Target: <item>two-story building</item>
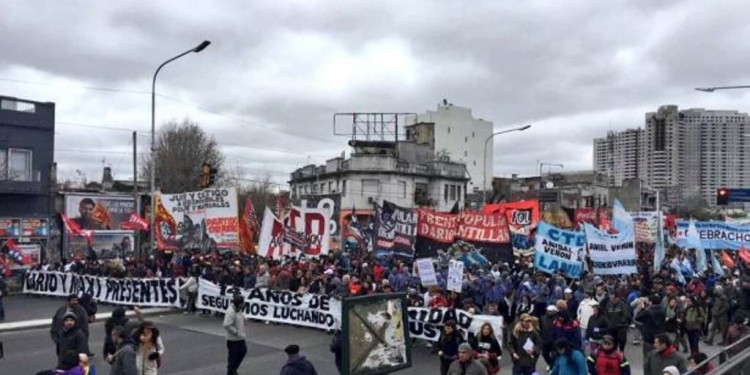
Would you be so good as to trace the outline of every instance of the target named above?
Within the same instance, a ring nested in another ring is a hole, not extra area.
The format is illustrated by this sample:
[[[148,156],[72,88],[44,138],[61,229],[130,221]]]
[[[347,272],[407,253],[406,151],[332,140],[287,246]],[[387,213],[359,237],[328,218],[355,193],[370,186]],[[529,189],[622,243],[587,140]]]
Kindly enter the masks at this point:
[[[300,168],[291,174],[290,184],[292,202],[298,202],[303,199],[314,199],[322,195],[338,195],[340,199],[340,210],[363,209],[371,209],[374,203],[381,204],[385,199],[403,207],[417,207],[424,206],[443,211],[450,211],[456,204],[463,207],[469,179],[464,164],[435,159],[433,150],[427,145],[419,144],[412,141],[393,142],[389,141],[358,141],[354,140],[349,142],[352,152],[349,158],[342,156],[331,159],[321,166],[311,165]]]
[[[23,244],[37,244],[41,247],[45,247],[49,237],[49,224],[53,216],[54,202],[52,187],[55,183],[54,148],[55,116],[55,104],[38,102],[10,97],[0,96],[0,244],[4,239],[13,238]]]

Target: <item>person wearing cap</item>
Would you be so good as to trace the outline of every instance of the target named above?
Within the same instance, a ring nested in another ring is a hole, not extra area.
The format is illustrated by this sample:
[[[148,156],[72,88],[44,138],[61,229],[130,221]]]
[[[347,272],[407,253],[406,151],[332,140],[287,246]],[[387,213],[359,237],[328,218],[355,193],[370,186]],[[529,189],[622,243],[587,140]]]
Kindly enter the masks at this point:
[[[293,344],[287,346],[284,350],[288,357],[287,361],[281,369],[280,375],[317,375],[317,372],[311,362],[304,356],[299,354],[301,348],[297,345]]]
[[[559,311],[555,305],[549,305],[547,308],[547,312],[541,320],[541,324],[542,356],[547,364],[548,370],[554,363],[554,352],[553,346],[554,342],[554,338],[552,334],[553,330],[553,322]]]
[[[588,356],[587,361],[589,375],[630,375],[630,366],[622,351],[618,350],[614,338],[610,335],[604,335],[602,339],[601,344],[597,350]]]
[[[62,320],[62,326],[57,335],[57,347],[58,365],[62,364],[63,354],[71,350],[78,354],[82,353],[87,354],[89,353],[88,348],[87,339],[83,332],[77,327],[77,322],[78,318],[76,314],[70,311],[63,315]]]
[[[458,359],[452,362],[448,368],[447,375],[488,375],[486,367],[481,363],[473,358],[473,351],[471,346],[467,343],[463,343],[458,346]]]
[[[668,366],[662,370],[662,375],[680,375],[680,371],[674,366]]]
[[[76,294],[72,294],[67,297],[66,303],[58,309],[53,317],[50,332],[52,340],[57,344],[59,343],[59,336],[62,331],[63,325],[63,318],[68,312],[72,312],[76,317],[75,321],[76,328],[80,330],[84,335],[88,343],[89,334],[88,323],[89,318],[87,312],[79,303],[79,298]]]

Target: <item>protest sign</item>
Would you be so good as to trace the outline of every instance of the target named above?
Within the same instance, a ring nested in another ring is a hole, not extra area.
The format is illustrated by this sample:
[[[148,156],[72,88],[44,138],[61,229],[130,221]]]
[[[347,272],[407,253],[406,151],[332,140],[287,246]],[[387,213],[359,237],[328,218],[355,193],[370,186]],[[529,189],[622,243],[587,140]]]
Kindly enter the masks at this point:
[[[383,201],[383,207],[376,206],[375,229],[375,242],[374,247],[376,256],[390,255],[390,254],[408,258],[414,257],[414,249],[416,237],[418,214],[416,210],[400,207],[389,201]]]
[[[195,248],[201,249],[222,248],[237,248],[239,244],[239,228],[237,194],[235,188],[216,187],[193,192],[174,194],[159,194],[157,198],[156,219],[156,236],[160,249]]]
[[[508,224],[512,247],[515,254],[528,255],[533,252],[534,246],[533,235],[539,221],[539,204],[538,200],[521,201],[511,202],[484,205],[482,213],[500,213],[505,215]]]
[[[286,217],[282,219],[278,218],[267,207],[265,212],[260,234],[258,252],[262,256],[278,259],[288,256],[297,257],[301,255],[316,257],[320,255],[327,255],[329,251],[330,235],[330,227],[327,209],[323,209],[300,207],[292,207]]]
[[[702,247],[706,250],[720,250],[727,249],[737,251],[743,246],[750,247],[750,226],[734,223],[714,221],[696,221],[695,224]],[[676,239],[678,246],[686,247],[682,245],[687,238],[687,233],[689,226],[689,221],[681,220],[676,221],[677,231]]]
[[[416,260],[417,268],[422,285],[426,287],[429,286],[438,285],[434,265],[431,258],[422,258]]]
[[[463,283],[464,263],[460,261],[456,260],[451,260],[449,264],[448,274],[447,281],[447,290],[454,291],[461,294]]]
[[[550,274],[555,274],[559,271],[563,272],[565,276],[576,279],[580,279],[583,263],[586,240],[585,233],[570,231],[558,228],[544,222],[540,222],[537,230],[534,265],[537,269]]]
[[[592,270],[594,274],[601,275],[609,275],[632,274],[637,273],[636,265],[635,240],[635,235],[634,231],[629,231],[614,235],[603,232],[589,224],[585,224],[585,230],[588,247],[588,252],[592,262]]]
[[[498,341],[502,344],[503,320],[502,316],[497,316],[473,314],[463,310],[458,309],[438,308],[433,309],[414,307],[408,307],[409,321],[410,337],[422,339],[430,341],[438,341],[444,324],[451,320],[455,322],[464,339],[468,339],[468,333],[478,334],[479,331],[484,323],[490,323]]]
[[[505,215],[497,213],[485,214],[480,212],[464,211],[459,214],[450,214],[437,212],[427,209],[418,209],[416,252],[419,257],[436,257],[440,255],[450,258],[477,259],[476,255],[483,258],[483,262],[492,261],[500,261],[512,263],[513,257],[508,227]],[[461,246],[452,246],[459,243]]]
[[[273,290],[266,288],[240,289],[245,301],[242,310],[246,317],[260,320],[321,329],[335,329],[340,327],[341,311],[341,302],[328,296],[279,290]],[[232,292],[204,279],[200,279],[196,308],[224,313],[228,308],[233,296]]]
[[[630,212],[635,225],[635,237],[636,243],[637,267],[639,273],[651,272],[652,269],[658,269],[659,265],[654,265],[655,262],[661,263],[661,260],[655,257],[657,250],[657,246],[663,246],[662,239],[659,238],[661,221],[659,212],[655,211],[645,212]]]
[[[24,276],[23,293],[66,297],[71,294],[86,293],[91,295],[94,300],[107,303],[129,305],[155,307],[179,307],[179,278],[117,278],[99,277],[69,273],[37,271],[29,271]]]

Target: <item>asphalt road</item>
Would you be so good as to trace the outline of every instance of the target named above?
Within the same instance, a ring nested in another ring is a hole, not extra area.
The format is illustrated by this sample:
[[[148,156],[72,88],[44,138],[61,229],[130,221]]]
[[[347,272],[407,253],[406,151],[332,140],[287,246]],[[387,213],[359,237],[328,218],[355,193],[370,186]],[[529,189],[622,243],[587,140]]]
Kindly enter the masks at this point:
[[[163,366],[159,374],[225,374],[226,346],[220,318],[177,314],[149,317],[161,330],[166,349]],[[337,373],[329,347],[331,336],[318,330],[282,325],[265,324],[251,321],[247,323],[248,354],[240,370],[241,374],[277,374],[286,360],[283,348],[292,343],[300,345],[303,354],[310,358],[320,375],[332,375]],[[56,362],[53,345],[48,333],[48,327],[18,332],[0,333],[0,341],[4,341],[5,359],[0,360],[0,374],[30,374],[54,366]],[[413,348],[413,367],[399,374],[439,374],[438,360],[423,343],[419,342]],[[94,363],[99,373],[108,373],[109,367],[101,358],[104,335],[103,322],[97,322],[91,326],[92,335],[90,341],[91,350],[97,354]],[[34,301],[17,311],[36,310],[28,319],[50,317],[56,307],[62,303],[62,299],[50,299],[46,302]],[[642,358],[640,346],[627,345],[626,352],[634,375],[642,374]],[[504,355],[501,364],[502,374],[509,374],[511,367],[509,357]],[[719,348],[701,345],[701,349],[708,354],[715,353]],[[542,371],[546,365],[541,358],[537,368]]]

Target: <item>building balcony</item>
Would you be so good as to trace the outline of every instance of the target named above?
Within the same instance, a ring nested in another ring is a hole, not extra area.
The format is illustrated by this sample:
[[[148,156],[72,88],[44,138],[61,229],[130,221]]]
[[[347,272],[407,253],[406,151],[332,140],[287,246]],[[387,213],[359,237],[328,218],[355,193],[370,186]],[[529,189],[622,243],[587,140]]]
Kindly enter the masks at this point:
[[[298,181],[307,179],[318,178],[335,174],[356,172],[361,173],[382,173],[387,172],[414,175],[421,175],[427,177],[439,177],[460,179],[468,178],[465,173],[465,165],[460,163],[435,161],[420,163],[411,163],[401,160],[389,155],[353,155],[350,159],[341,161],[337,166],[338,168],[334,170],[328,165],[328,168],[311,166],[304,167],[292,173],[291,178],[292,181]]]

